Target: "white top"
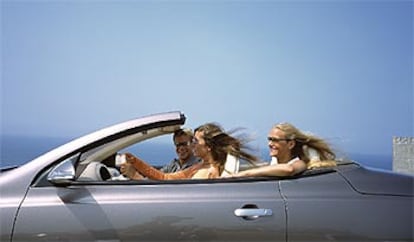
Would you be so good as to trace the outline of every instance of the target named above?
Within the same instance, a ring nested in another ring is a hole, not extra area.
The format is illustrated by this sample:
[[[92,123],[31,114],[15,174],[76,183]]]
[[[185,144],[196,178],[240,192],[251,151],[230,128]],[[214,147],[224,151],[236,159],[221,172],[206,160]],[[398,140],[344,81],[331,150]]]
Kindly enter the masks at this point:
[[[272,157],[270,164],[270,165],[279,164],[278,161],[277,157]],[[292,164],[297,161],[300,160],[299,157],[296,157],[287,162],[287,164]]]
[[[308,157],[310,161],[319,161],[320,159],[319,153],[316,150],[305,145],[303,148],[305,153]],[[277,164],[278,164],[278,160],[277,157],[272,157],[271,160],[270,165]],[[300,159],[297,157],[295,157],[286,164],[292,164],[298,160]]]

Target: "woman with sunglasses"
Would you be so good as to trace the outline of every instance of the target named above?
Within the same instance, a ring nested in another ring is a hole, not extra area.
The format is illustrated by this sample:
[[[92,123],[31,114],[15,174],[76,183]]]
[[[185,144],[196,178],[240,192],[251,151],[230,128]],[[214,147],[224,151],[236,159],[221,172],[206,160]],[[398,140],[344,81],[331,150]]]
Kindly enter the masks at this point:
[[[322,139],[313,135],[307,134],[301,131],[291,124],[287,123],[279,123],[272,127],[268,135],[268,144],[270,156],[272,157],[272,161],[270,165],[250,169],[231,175],[232,177],[251,176],[292,176],[311,168],[335,166],[336,162],[334,161],[336,156],[328,144]]]

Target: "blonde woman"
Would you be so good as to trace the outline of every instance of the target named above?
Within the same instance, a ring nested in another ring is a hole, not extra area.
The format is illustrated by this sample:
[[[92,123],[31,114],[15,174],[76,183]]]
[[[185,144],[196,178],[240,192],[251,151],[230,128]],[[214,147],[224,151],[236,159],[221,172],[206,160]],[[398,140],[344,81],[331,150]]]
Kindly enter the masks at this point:
[[[292,176],[302,172],[307,169],[319,167],[335,166],[335,154],[327,143],[322,139],[318,137],[304,133],[291,124],[287,123],[280,123],[272,127],[268,135],[268,144],[270,156],[278,161],[269,165],[250,169],[232,175],[233,177],[248,176]]]
[[[200,158],[201,162],[181,171],[170,173],[164,173],[154,168],[142,160],[129,153],[126,154],[127,164],[121,166],[121,172],[125,175],[132,179],[140,179],[144,176],[150,179],[161,180],[184,179],[196,179],[219,178],[224,169],[224,165],[226,160],[227,154],[253,162],[257,161],[257,158],[245,151],[247,139],[243,139],[234,137],[223,130],[220,125],[213,123],[207,123],[195,129],[193,141],[192,143],[194,155]]]

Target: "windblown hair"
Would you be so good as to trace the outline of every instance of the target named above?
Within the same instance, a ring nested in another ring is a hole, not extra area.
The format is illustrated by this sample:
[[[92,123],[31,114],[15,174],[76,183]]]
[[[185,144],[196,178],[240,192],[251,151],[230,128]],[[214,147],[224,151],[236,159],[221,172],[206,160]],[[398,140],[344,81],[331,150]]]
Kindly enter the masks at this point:
[[[238,137],[234,137],[233,134],[241,129],[236,129],[228,133],[224,131],[222,127],[218,124],[214,123],[207,123],[196,128],[194,132],[203,132],[203,137],[207,146],[211,149],[213,159],[219,162],[220,173],[223,171],[225,162],[228,154],[232,155],[238,158],[243,159],[253,164],[260,159],[248,152],[249,148],[246,144],[251,140],[244,138],[240,134]]]
[[[279,129],[285,133],[286,139],[295,140],[296,144],[292,151],[292,154],[299,157],[306,162],[309,162],[310,159],[304,151],[306,146],[315,149],[319,154],[321,161],[328,160],[334,160],[336,156],[332,150],[329,144],[323,140],[323,139],[313,135],[304,133],[290,123],[280,123],[273,126],[273,128]]]

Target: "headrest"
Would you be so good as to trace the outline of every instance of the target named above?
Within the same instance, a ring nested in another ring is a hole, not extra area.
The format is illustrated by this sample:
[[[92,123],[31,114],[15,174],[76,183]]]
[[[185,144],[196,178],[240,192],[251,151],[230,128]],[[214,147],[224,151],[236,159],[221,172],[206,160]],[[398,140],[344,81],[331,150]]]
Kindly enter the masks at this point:
[[[221,175],[221,177],[226,177],[224,176],[229,175],[233,174],[238,173],[239,169],[240,163],[238,158],[230,154],[227,154],[226,161],[224,167],[224,169]]]
[[[304,153],[307,155],[310,161],[320,161],[320,156],[318,152],[318,151],[313,148],[309,147],[306,145],[304,145],[303,148]]]

